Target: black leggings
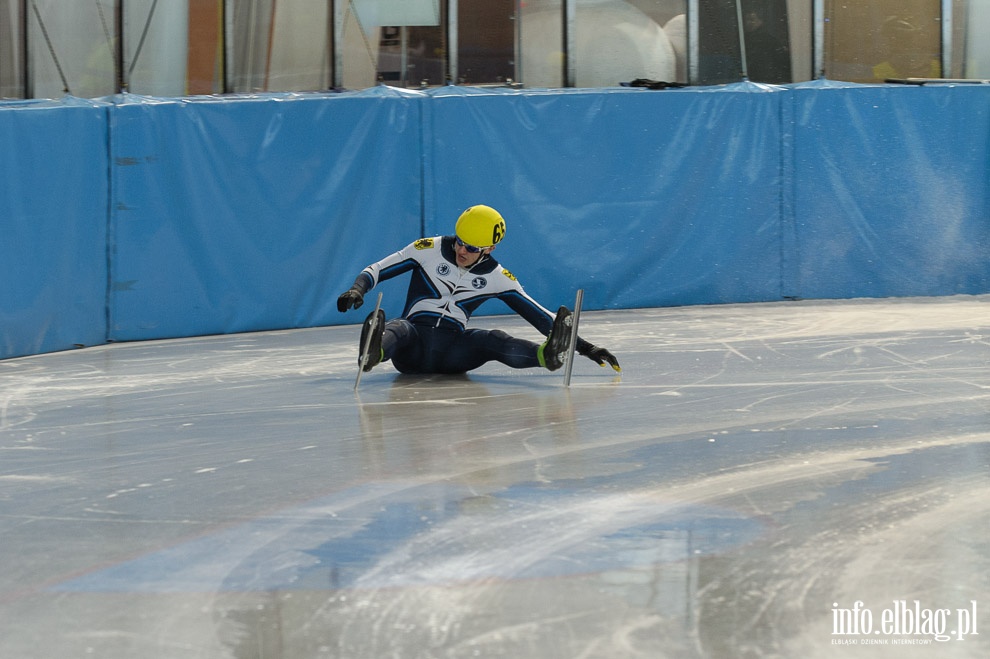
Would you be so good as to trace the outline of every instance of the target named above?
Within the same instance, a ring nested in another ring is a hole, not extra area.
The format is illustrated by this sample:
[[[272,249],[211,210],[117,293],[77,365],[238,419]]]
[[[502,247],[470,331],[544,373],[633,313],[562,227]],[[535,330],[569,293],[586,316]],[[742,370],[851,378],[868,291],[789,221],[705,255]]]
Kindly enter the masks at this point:
[[[538,343],[513,337],[501,330],[470,329],[460,330],[415,323],[405,319],[394,319],[386,322],[383,340],[384,361],[391,359],[396,370],[409,374],[452,374],[463,373],[477,368],[489,361],[497,361],[514,368],[526,368],[539,366],[537,355]]]

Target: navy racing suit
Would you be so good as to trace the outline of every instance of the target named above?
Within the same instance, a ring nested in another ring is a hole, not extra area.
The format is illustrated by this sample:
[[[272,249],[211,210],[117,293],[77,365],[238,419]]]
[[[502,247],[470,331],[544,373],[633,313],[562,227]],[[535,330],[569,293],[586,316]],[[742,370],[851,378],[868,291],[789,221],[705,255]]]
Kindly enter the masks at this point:
[[[554,315],[528,295],[514,276],[489,254],[484,255],[470,268],[461,268],[456,263],[455,236],[438,236],[418,240],[395,253],[365,268],[356,279],[354,287],[364,294],[379,283],[405,273],[411,274],[402,318],[387,320],[382,341],[383,361],[391,359],[394,367],[402,373],[421,374],[431,373],[454,374],[464,373],[490,361],[497,361],[514,368],[539,367],[538,343],[513,337],[501,330],[468,329],[467,324],[472,314],[483,303],[491,299],[499,299],[545,336],[551,331]],[[577,349],[592,347],[579,338]]]

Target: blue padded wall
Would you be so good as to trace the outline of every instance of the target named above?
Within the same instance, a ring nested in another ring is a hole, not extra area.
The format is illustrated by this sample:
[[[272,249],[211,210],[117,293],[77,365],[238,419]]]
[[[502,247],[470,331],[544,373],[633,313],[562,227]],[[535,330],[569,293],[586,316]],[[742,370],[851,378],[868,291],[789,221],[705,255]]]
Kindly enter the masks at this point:
[[[313,326],[340,322],[334,303],[348,272],[352,281],[375,249],[395,248],[419,236],[421,175],[419,106],[417,96],[382,87],[361,94],[264,96],[255,98],[164,100],[128,96],[116,105],[112,114],[113,246],[111,306],[111,339],[130,340]]]
[[[382,87],[360,92],[162,99],[124,95],[103,101],[17,102],[0,105],[0,170],[7,192],[1,199],[0,358],[65,349],[75,345],[360,322],[365,310],[340,315],[334,301],[364,266],[424,235],[448,234],[462,209],[477,202],[493,205],[506,215],[509,233],[495,253],[548,308],[572,302],[575,289],[583,286],[588,310],[789,299],[975,294],[990,290],[990,85],[870,86],[818,81],[784,88],[750,83],[694,89],[498,90],[452,87],[417,93]],[[405,280],[383,283],[390,317],[402,308]],[[502,312],[496,303],[481,312]]]
[[[107,335],[106,318],[107,257],[106,236],[108,187],[107,180],[107,107],[101,103],[68,98],[60,102],[17,102],[0,104],[0,180],[4,181],[0,201],[0,359],[104,343]]]
[[[624,308],[780,299],[780,88],[746,83],[713,90],[673,90],[653,92],[636,89],[549,91],[478,91],[452,87],[435,92],[426,109],[428,217],[434,232],[450,231],[459,210],[474,203],[486,203],[500,209],[507,221],[507,235],[496,254],[522,280],[528,291],[550,307],[573,302],[575,288],[585,288],[587,308]]]
[[[880,297],[987,293],[990,286],[990,86],[867,86],[814,83],[794,88],[789,95],[793,103],[793,160],[784,170],[792,179],[795,229],[793,296],[808,298]]]

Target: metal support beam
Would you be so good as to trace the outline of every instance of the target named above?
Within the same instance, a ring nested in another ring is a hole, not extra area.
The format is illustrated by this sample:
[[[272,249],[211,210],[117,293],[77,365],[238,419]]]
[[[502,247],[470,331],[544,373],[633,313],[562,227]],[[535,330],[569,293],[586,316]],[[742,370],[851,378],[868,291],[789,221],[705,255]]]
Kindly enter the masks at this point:
[[[740,72],[742,80],[748,80],[749,77],[748,72],[747,53],[745,35],[744,20],[741,0],[735,0],[738,41],[740,57]]]
[[[576,0],[565,0],[562,4],[562,87],[574,87],[576,83],[576,64],[575,60],[576,42],[575,26],[576,22]]]
[[[447,0],[447,11],[446,42],[445,52],[447,60],[446,80],[442,84],[457,84],[459,73],[458,48],[458,0]],[[441,9],[441,23],[443,14]]]
[[[953,77],[952,67],[953,59],[953,0],[941,0],[941,51],[940,55],[941,75],[944,78],[948,78]]]
[[[126,91],[128,82],[125,74],[124,59],[124,15],[123,0],[115,0],[114,7],[114,28],[115,34],[110,37],[116,42],[113,51],[115,62],[114,60],[115,80],[114,89],[117,94],[122,93]]]
[[[825,78],[825,21],[824,0],[813,0],[813,42],[812,46],[813,54],[813,73],[816,78]]]
[[[344,42],[343,33],[344,29],[345,9],[348,5],[349,0],[330,0],[330,20],[332,21],[331,72],[330,88],[343,88],[343,46]]]
[[[699,84],[700,76],[700,48],[699,41],[700,37],[699,16],[699,0],[688,0],[686,9],[687,31],[687,42],[686,46],[687,56],[687,80],[688,84]]]
[[[27,99],[33,97],[33,87],[31,79],[30,59],[29,24],[29,15],[28,0],[21,0],[20,5],[21,37],[22,56],[21,67],[21,74],[23,78],[21,82],[23,98]]]

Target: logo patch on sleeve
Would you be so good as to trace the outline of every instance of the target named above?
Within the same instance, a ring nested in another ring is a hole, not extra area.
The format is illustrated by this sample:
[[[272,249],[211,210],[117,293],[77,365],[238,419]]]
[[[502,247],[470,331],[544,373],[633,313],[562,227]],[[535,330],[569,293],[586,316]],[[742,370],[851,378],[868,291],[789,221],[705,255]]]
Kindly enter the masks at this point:
[[[418,250],[431,249],[434,247],[434,238],[423,238],[418,240],[414,243],[414,247]]]
[[[516,277],[509,271],[508,270],[503,268],[501,272],[502,272],[502,274],[508,278],[513,281],[517,281]]]

